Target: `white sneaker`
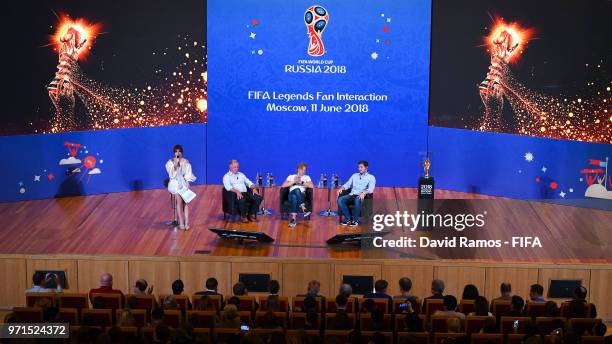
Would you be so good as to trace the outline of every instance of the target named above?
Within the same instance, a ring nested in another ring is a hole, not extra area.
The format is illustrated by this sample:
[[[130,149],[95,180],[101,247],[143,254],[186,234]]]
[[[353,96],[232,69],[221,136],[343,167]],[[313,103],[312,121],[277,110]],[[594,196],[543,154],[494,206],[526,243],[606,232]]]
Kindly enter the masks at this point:
[[[289,228],[292,229],[296,227],[297,223],[295,219],[291,219],[288,225]]]

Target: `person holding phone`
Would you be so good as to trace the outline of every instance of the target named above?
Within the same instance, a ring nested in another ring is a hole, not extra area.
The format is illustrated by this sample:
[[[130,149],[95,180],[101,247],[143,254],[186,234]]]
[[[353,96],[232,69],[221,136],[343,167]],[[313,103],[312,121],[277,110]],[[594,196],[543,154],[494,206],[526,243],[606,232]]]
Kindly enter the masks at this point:
[[[54,291],[60,293],[63,291],[60,281],[59,277],[55,274],[51,273],[46,274],[43,272],[35,272],[32,277],[33,286],[25,291],[27,293],[46,293]],[[47,288],[46,285],[53,285],[53,284],[57,285],[55,289]]]
[[[170,193],[174,195],[179,223],[179,229],[184,230],[189,230],[189,210],[188,203],[184,200],[180,194],[186,190],[189,190],[190,183],[196,180],[196,176],[192,173],[192,168],[188,160],[183,157],[183,147],[180,145],[175,145],[173,150],[174,152],[174,157],[168,160],[165,167],[169,177],[168,190]]]
[[[313,188],[314,186],[310,177],[306,175],[307,165],[301,161],[296,168],[296,174],[289,175],[282,185],[282,187],[289,187],[289,199],[291,206],[291,219],[289,223],[289,228],[294,228],[297,224],[297,220],[296,220],[298,209],[301,209],[305,218],[311,214],[307,210],[305,203],[305,193],[307,188]]]

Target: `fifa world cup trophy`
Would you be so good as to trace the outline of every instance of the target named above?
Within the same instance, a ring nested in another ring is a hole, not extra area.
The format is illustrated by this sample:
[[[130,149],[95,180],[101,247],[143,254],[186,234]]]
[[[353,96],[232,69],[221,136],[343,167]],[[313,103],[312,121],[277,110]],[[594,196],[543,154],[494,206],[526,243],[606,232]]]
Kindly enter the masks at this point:
[[[506,68],[511,58],[517,51],[519,44],[515,36],[509,30],[503,29],[500,32],[496,33],[491,37],[490,42],[491,63],[486,78],[479,84],[479,93],[485,109],[485,113],[484,120],[481,126],[481,130],[493,131],[502,129],[503,93],[503,72]]]
[[[308,51],[308,55],[317,57],[325,54],[325,48],[322,39],[322,34],[326,27],[329,20],[329,14],[325,8],[317,5],[313,5],[307,9],[304,16],[304,20],[307,27],[309,39]]]
[[[48,84],[47,88],[50,98],[56,109],[56,115],[55,122],[53,126],[54,130],[61,128],[66,129],[73,129],[75,122],[74,118],[75,100],[74,72],[78,66],[77,61],[87,41],[86,35],[76,27],[70,26],[65,31],[60,33],[58,45],[59,62],[54,79]]]

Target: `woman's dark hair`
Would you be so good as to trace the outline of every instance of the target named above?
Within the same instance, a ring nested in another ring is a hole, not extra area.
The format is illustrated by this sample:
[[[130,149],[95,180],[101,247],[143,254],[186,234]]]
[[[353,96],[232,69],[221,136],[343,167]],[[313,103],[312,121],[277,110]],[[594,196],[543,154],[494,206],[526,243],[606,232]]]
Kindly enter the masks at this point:
[[[268,329],[274,329],[280,327],[279,320],[273,311],[267,311],[264,315],[260,324],[261,328]]]
[[[184,284],[182,280],[178,279],[173,282],[171,287],[174,295],[180,295],[184,290]]]
[[[269,311],[274,312],[280,311],[280,307],[279,296],[277,295],[269,295],[267,298],[265,307],[265,311]]]
[[[480,295],[476,286],[472,284],[467,284],[464,288],[462,296],[463,301],[464,300],[474,300]]]
[[[182,155],[183,151],[183,147],[180,145],[175,145],[173,149],[173,152],[176,152],[177,150],[181,152]]]
[[[568,307],[568,313],[567,317],[570,318],[582,318],[587,317],[586,303],[582,300],[579,300],[575,299],[571,301],[570,300]]]
[[[559,309],[555,301],[547,301],[545,304],[545,316],[550,317],[555,317],[559,316]]]
[[[474,311],[476,316],[488,316],[489,314],[489,306],[488,302],[486,298],[482,296],[477,296],[474,301]]]

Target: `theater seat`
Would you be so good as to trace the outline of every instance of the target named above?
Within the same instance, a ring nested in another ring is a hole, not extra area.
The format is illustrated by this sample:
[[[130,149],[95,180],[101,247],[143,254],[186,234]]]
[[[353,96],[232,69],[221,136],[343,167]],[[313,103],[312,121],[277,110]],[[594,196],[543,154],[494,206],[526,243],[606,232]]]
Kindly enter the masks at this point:
[[[474,344],[503,344],[504,339],[503,334],[477,333],[473,333],[471,336],[471,343]]]
[[[74,308],[78,309],[89,308],[88,294],[84,293],[59,293],[59,307],[66,308]]]
[[[41,299],[46,299],[48,300],[50,305],[53,306],[55,305],[55,299],[57,294],[55,293],[49,292],[51,293],[46,293],[40,292],[42,293],[26,293],[26,303],[27,307],[34,307],[36,306],[36,302]]]
[[[82,320],[87,314],[91,314],[95,322],[96,326],[102,327],[106,327],[111,326],[113,322],[112,319],[112,309],[84,309],[81,313]]]
[[[12,309],[14,313],[18,322],[27,323],[39,323],[43,321],[43,311],[41,308],[29,307],[16,307]]]
[[[398,343],[402,343],[402,340],[407,338],[411,339],[407,342],[414,344],[429,344],[430,338],[430,334],[427,332],[399,332],[397,336],[398,338]]]
[[[69,323],[72,326],[77,325],[80,323],[78,322],[79,314],[78,309],[74,308],[63,308],[63,307],[59,309],[59,312],[57,316],[57,322],[65,323]]]

